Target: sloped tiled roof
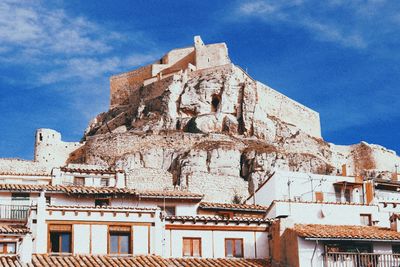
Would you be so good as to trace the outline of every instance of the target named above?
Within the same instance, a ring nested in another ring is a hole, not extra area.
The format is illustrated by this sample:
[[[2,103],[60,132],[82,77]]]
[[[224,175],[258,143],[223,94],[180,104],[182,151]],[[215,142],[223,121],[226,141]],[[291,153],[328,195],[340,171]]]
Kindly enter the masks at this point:
[[[197,199],[201,200],[202,199],[204,195],[200,194],[194,193],[187,191],[172,190],[168,191],[149,191],[144,190],[140,191],[137,191],[138,196],[141,198],[168,198],[181,199],[179,198],[186,199]]]
[[[265,212],[268,208],[268,207],[257,205],[240,204],[222,203],[201,202],[199,206],[199,208],[204,209],[226,210],[244,211],[251,212]]]
[[[126,188],[104,187],[75,186],[69,186],[55,185],[57,186],[49,185],[44,185],[22,184],[0,184],[0,191],[25,192],[39,192],[45,190],[49,192],[55,192],[71,194],[130,194],[134,195],[136,190]]]
[[[28,228],[26,226],[19,224],[0,224],[0,234],[25,234],[30,232]]]
[[[212,259],[190,258],[162,258],[158,256],[127,256],[121,257],[86,255],[62,256],[38,255],[33,255],[32,263],[28,264],[29,267],[42,267],[65,266],[96,267],[104,266],[105,267],[115,267],[119,266],[130,267],[196,267],[202,266],[207,267],[269,267],[270,265],[267,260],[235,259]],[[14,257],[1,256],[0,259],[0,264],[5,267],[24,266]]]
[[[48,192],[62,193],[71,194],[89,194],[126,194],[142,198],[159,198],[182,199],[195,199],[202,200],[203,195],[186,191],[173,190],[159,191],[140,191],[133,189],[126,188],[106,187],[75,186],[51,185],[23,184],[0,184],[0,191],[15,192],[39,192],[45,190]]]
[[[326,238],[333,239],[345,239],[380,240],[398,240],[400,243],[400,233],[387,228],[372,226],[362,226],[340,225],[329,225],[307,224],[296,224],[292,230],[296,232],[298,236],[305,238],[326,239]]]
[[[232,218],[221,216],[166,216],[165,219],[166,220],[172,223],[176,222],[174,221],[181,222],[194,222],[192,223],[199,222],[207,223],[209,222],[213,222],[218,223],[216,222],[237,223],[253,223],[262,224],[269,223],[273,222],[269,219],[266,219],[250,217],[232,217]]]
[[[78,168],[64,167],[60,167],[61,171],[66,172],[73,173],[77,173],[96,174],[115,174],[119,172],[123,173],[123,170],[119,170],[114,168]]]

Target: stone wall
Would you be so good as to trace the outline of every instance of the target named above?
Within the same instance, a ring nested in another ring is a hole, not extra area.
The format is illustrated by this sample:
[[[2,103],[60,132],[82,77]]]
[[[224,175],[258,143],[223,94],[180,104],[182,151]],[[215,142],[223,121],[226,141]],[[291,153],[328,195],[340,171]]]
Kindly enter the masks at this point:
[[[258,103],[260,104],[260,108],[264,109],[267,115],[276,117],[285,122],[295,125],[304,132],[312,136],[316,137],[321,138],[321,133],[319,113],[316,112],[282,94],[263,84],[259,82],[257,82]]]
[[[219,44],[201,45],[202,44],[196,45],[195,55],[196,54],[195,62],[195,66],[199,69],[203,69],[218,66],[225,65],[231,63],[228,55],[228,51],[227,47],[225,43],[217,43]]]
[[[35,162],[37,162],[49,168],[57,167],[65,165],[70,157],[72,156],[73,152],[78,150],[84,144],[77,142],[63,142],[61,139],[61,134],[55,130],[47,129],[38,129],[36,133],[35,151],[34,158]]]
[[[110,109],[114,108],[121,105],[127,105],[133,102],[135,103],[141,101],[137,97],[137,91],[143,84],[144,80],[152,77],[152,65],[148,65],[135,70],[110,77]]]
[[[50,169],[46,166],[37,162],[19,159],[0,159],[0,174],[7,174],[11,175],[15,174],[15,175],[19,174],[36,175],[44,175],[46,174],[50,175],[50,173],[51,169]]]

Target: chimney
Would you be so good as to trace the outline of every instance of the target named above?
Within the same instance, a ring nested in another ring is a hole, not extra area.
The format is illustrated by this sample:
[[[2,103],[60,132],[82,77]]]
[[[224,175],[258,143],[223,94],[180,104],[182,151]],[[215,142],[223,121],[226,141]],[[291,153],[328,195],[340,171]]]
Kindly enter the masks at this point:
[[[347,176],[347,169],[346,164],[343,164],[342,167],[342,176]]]
[[[393,172],[391,176],[391,180],[395,182],[399,181],[398,180],[398,176],[397,172]]]
[[[400,231],[399,214],[395,214],[395,213],[390,216],[390,226],[391,230],[395,231],[400,232]]]

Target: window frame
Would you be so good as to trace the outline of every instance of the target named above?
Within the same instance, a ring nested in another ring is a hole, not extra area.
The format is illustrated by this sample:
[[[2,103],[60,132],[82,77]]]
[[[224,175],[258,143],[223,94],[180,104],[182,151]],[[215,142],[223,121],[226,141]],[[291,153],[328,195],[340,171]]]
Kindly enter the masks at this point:
[[[73,182],[74,186],[85,186],[86,178],[82,176],[76,176],[73,178]],[[79,181],[81,182],[76,182]]]
[[[14,201],[19,201],[23,202],[25,201],[29,202],[30,200],[30,193],[26,193],[14,192],[15,193],[11,193],[11,199],[12,203]]]
[[[372,226],[372,215],[370,214],[361,213],[360,216],[360,221],[362,225],[365,225],[365,224],[363,224],[362,218],[366,218],[367,216],[368,220],[368,225],[367,223],[366,226]]]
[[[67,225],[48,225],[48,253],[53,254],[73,254],[74,244],[73,240],[74,236],[73,231],[73,226],[69,224],[65,224]],[[62,233],[66,233],[70,235],[69,250],[69,252],[66,252],[62,251],[62,238],[61,234],[64,234]],[[56,233],[59,234],[58,240],[59,244],[59,251],[58,252],[52,251],[52,244],[51,237],[52,233]],[[53,229],[57,227],[60,227],[60,229]]]
[[[0,242],[3,246],[3,250],[1,252],[0,250],[0,255],[13,255],[17,254],[17,242],[13,242],[9,241],[11,242]],[[14,249],[15,249],[14,253],[9,253],[8,254],[7,249],[9,245],[9,244],[13,244],[14,245]]]
[[[95,198],[94,202],[94,206],[97,207],[106,207],[111,206],[111,199],[109,198]],[[96,205],[96,201],[103,201],[109,203],[105,206],[103,205]]]
[[[165,206],[159,205],[158,207],[160,208],[162,212],[164,212],[169,216],[175,216],[176,214],[176,206],[174,205],[169,205]],[[167,210],[170,211],[174,210],[173,211],[172,215],[169,211],[168,213]]]
[[[398,244],[393,244],[391,245],[392,253],[393,254],[400,255],[400,245]]]
[[[183,237],[182,240],[182,257],[188,257],[201,258],[202,256],[202,238],[200,237]],[[190,255],[185,255],[185,245],[184,247],[185,240],[189,240],[190,242]],[[199,251],[198,256],[194,256],[194,242],[192,242],[196,240],[197,241],[199,241]]]
[[[109,187],[110,185],[110,178],[101,177],[100,180],[100,186],[103,187]]]
[[[225,248],[225,257],[228,258],[244,258],[244,239],[242,238],[225,238],[224,242]],[[228,256],[227,249],[227,241],[233,241],[233,245],[232,250],[233,248],[232,255],[234,256]],[[237,256],[236,253],[236,242],[239,241],[241,242],[241,248],[242,254],[241,256]]]
[[[132,226],[120,225],[109,225],[108,228],[108,243],[107,250],[108,248],[107,254],[110,255],[132,255],[133,253],[133,233]],[[117,253],[111,252],[111,238],[112,234],[119,234],[121,237],[121,234],[128,234],[128,253],[121,253],[120,248],[121,250],[121,240],[119,236],[118,241],[118,251]],[[128,229],[126,230],[112,230],[113,227],[120,227]]]

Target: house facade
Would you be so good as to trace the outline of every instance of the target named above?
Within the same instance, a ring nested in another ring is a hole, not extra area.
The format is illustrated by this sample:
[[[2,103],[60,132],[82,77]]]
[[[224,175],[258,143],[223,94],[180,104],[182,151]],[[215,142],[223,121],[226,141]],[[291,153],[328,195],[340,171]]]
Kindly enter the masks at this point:
[[[391,180],[381,180],[363,179],[359,177],[333,176],[293,172],[278,171],[273,174],[247,199],[247,203],[268,206],[266,218],[276,218],[270,230],[271,237],[270,241],[272,264],[276,266],[398,266],[400,238],[397,223],[398,198],[396,194],[399,182]]]
[[[254,205],[207,203],[202,201],[203,195],[178,190],[148,191],[129,189],[125,187],[124,173],[118,170],[102,169],[90,168],[61,168],[52,170],[52,180],[48,184],[40,183],[28,183],[18,180],[0,184],[0,220],[6,232],[0,236],[0,248],[3,247],[3,257],[13,257],[21,263],[30,263],[41,255],[71,257],[82,255],[90,255],[102,257],[120,257],[131,258],[144,256],[149,257],[190,259],[219,259],[224,258],[236,264],[236,260],[247,261],[264,266],[269,255],[268,232],[271,220],[265,218],[266,207]]]

